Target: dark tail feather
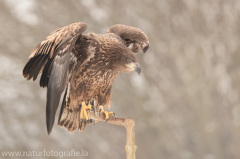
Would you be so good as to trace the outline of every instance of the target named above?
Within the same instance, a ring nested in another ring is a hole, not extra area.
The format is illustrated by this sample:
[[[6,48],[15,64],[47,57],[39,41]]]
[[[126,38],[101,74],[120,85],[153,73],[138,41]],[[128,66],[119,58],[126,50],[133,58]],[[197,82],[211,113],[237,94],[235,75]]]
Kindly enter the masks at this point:
[[[72,133],[77,129],[80,131],[78,132],[84,131],[85,127],[86,129],[87,124],[89,124],[93,123],[93,120],[91,119],[88,121],[85,120],[81,121],[80,120],[80,115],[81,105],[73,110],[68,109],[69,107],[70,99],[68,95],[68,88],[66,88],[65,94],[63,99],[62,106],[60,112],[58,123],[59,126],[65,127],[68,131]]]

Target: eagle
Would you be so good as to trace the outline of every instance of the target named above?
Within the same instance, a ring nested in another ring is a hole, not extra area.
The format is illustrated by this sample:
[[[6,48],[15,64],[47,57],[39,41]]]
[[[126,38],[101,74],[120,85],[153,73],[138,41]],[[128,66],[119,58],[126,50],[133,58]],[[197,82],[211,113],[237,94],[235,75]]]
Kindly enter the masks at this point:
[[[148,38],[144,32],[137,28],[119,24],[117,24],[107,29],[106,34],[97,34],[93,33],[83,34],[87,27],[86,23],[80,22],[76,22],[69,25],[59,28],[52,33],[33,50],[28,58],[30,58],[23,70],[23,76],[28,80],[33,79],[34,82],[41,73],[40,87],[47,87],[46,118],[47,131],[50,135],[53,126],[57,109],[63,92],[65,92],[63,98],[58,121],[58,125],[66,128],[70,132],[74,132],[77,128],[80,132],[84,130],[87,124],[91,124],[93,120],[89,115],[89,110],[94,111],[97,107],[99,113],[103,113],[107,122],[109,115],[116,115],[112,112],[108,112],[103,109],[104,106],[110,109],[111,95],[112,86],[114,81],[120,72],[128,73],[135,70],[140,75],[141,67],[135,54],[142,50],[145,53],[149,48],[149,42]]]

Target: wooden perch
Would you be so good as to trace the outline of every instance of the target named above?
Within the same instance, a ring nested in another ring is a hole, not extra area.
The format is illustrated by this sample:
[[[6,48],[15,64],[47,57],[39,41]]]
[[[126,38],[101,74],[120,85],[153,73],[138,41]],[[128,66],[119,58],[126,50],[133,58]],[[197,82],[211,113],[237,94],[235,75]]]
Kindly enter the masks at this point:
[[[109,116],[109,118],[107,122],[112,124],[124,126],[126,129],[126,144],[125,148],[127,159],[136,159],[135,154],[137,146],[135,144],[135,121],[130,118],[122,118],[111,116]],[[90,112],[90,117],[96,119],[94,120],[103,121],[105,122],[105,117],[102,113],[99,117],[99,115],[98,113]]]

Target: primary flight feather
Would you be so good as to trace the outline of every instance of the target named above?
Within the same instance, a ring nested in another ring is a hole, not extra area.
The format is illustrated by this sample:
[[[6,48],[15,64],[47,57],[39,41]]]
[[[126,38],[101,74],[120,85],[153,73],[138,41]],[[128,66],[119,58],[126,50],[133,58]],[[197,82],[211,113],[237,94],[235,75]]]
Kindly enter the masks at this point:
[[[149,42],[147,36],[140,29],[128,26],[118,24],[109,28],[105,34],[95,34],[93,33],[83,34],[87,27],[86,23],[78,22],[59,28],[38,45],[32,52],[29,57],[30,59],[23,69],[23,76],[29,81],[32,77],[34,81],[40,73],[41,74],[40,85],[42,87],[47,87],[46,121],[48,134],[51,132],[54,122],[56,111],[60,102],[61,94],[65,91],[58,121],[58,125],[66,127],[68,131],[72,132],[77,129],[82,132],[85,129],[86,125],[93,121],[88,116],[87,111],[94,109],[93,105],[99,105],[99,110],[106,115],[106,121],[109,115],[114,114],[111,112],[107,112],[103,110],[103,106],[110,108],[112,83],[120,72],[126,72],[126,73],[136,70],[140,75],[141,69],[135,54],[141,50],[145,53],[149,48]]]

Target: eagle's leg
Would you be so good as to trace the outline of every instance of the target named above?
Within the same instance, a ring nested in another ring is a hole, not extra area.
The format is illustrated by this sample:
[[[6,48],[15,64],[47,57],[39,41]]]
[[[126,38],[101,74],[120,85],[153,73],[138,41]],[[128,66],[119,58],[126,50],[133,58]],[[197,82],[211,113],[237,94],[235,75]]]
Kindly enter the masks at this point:
[[[105,115],[106,123],[109,117],[109,115],[114,115],[115,117],[115,113],[113,112],[108,112],[104,110],[102,105],[100,106],[99,107],[99,112],[98,110],[99,114],[102,113]]]
[[[88,114],[86,110],[92,110],[92,106],[90,105],[87,106],[84,101],[83,103],[82,101],[82,106],[80,114],[80,119],[82,120],[84,116],[86,120],[89,120],[89,118]]]

